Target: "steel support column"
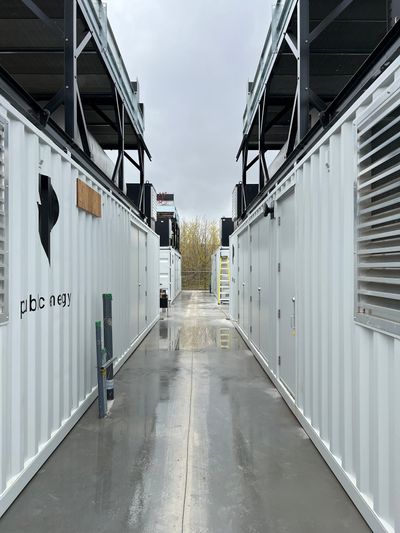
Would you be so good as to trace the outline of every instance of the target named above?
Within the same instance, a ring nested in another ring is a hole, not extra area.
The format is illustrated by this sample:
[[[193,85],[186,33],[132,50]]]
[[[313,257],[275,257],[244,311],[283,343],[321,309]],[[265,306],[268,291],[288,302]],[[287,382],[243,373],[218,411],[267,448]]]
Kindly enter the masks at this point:
[[[245,187],[247,180],[247,171],[248,153],[247,138],[245,138],[244,141],[242,149],[242,183]]]
[[[310,110],[309,88],[310,76],[310,64],[309,19],[309,0],[298,0],[297,12],[298,22],[298,44],[297,48],[298,52],[298,103],[297,108],[298,126],[297,131],[299,143],[309,130],[310,120],[309,116]]]
[[[124,163],[125,141],[125,107],[122,101],[120,111],[120,131],[121,129],[120,138],[120,142],[121,162],[119,170],[119,179],[118,184],[120,189],[125,192],[124,168]]]
[[[77,122],[77,96],[76,92],[77,76],[76,46],[77,40],[77,34],[76,30],[77,20],[77,7],[76,0],[64,0],[64,97],[65,119],[65,132],[74,140],[76,140]]]
[[[138,150],[139,163],[140,171],[140,192],[139,209],[142,214],[144,211],[144,148],[141,143],[140,145],[139,143]]]

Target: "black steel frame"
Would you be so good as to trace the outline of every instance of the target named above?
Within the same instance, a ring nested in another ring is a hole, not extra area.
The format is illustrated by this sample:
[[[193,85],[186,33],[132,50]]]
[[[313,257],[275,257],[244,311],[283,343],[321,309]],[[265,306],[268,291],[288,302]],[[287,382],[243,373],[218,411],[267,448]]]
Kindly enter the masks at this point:
[[[257,155],[248,163],[249,145],[248,135],[244,135],[243,140],[237,155],[237,160],[242,156],[242,183],[244,188],[247,181],[247,172],[259,161],[259,190],[261,191],[271,180],[265,156],[267,150],[265,138],[267,132],[285,116],[291,109],[291,116],[288,133],[285,157],[289,158],[296,148],[301,145],[311,128],[310,117],[310,109],[316,109],[319,114],[320,125],[325,128],[330,121],[329,107],[310,86],[310,45],[317,37],[321,35],[354,0],[341,0],[333,10],[310,32],[309,0],[297,0],[297,36],[292,35],[288,30],[284,36],[284,42],[297,61],[297,87],[292,102],[280,102],[284,108],[268,123],[266,119],[268,106],[275,103],[269,98],[270,86],[270,79],[266,83],[254,120],[258,122],[258,142]],[[387,0],[391,27],[400,17],[400,0]]]
[[[246,206],[247,210],[252,209],[263,202],[270,189],[284,177],[297,160],[305,155],[310,148],[324,135],[326,130],[334,125],[341,117],[357,100],[365,91],[390,64],[395,59],[400,55],[400,0],[387,0],[393,5],[397,6],[399,15],[393,16],[390,21],[390,28],[384,39],[379,44],[343,89],[325,109],[319,122],[309,128],[304,137],[297,144],[293,144],[292,150],[288,154],[284,162],[275,174],[271,177],[262,191],[251,203]],[[246,137],[244,137],[237,158],[238,160],[241,152],[248,151]],[[296,104],[292,111],[292,121],[296,111]]]
[[[64,55],[64,85],[41,110],[40,117],[42,126],[46,127],[53,113],[62,105],[64,106],[65,132],[76,148],[81,140],[84,154],[91,159],[91,151],[88,136],[88,130],[81,93],[79,89],[79,83],[77,71],[78,60],[88,44],[93,39],[96,49],[93,53],[97,53],[101,59],[103,65],[106,65],[103,48],[96,40],[95,35],[90,29],[89,23],[85,20],[88,30],[80,43],[77,42],[77,32],[78,10],[80,17],[84,18],[83,11],[80,7],[80,0],[64,0],[64,31],[38,7],[34,0],[21,0],[51,31],[64,38],[64,49],[56,50],[52,52]],[[95,99],[86,98],[84,104],[88,106],[118,134],[118,154],[111,181],[125,194],[124,167],[124,161],[125,157],[139,172],[140,183],[143,191],[145,176],[145,153],[151,161],[151,156],[143,139],[126,112],[124,98],[110,76],[109,77],[113,92],[113,102],[116,122],[109,118],[98,106]],[[138,163],[125,150],[125,119],[129,120],[137,137]],[[0,53],[8,53],[3,49]],[[142,211],[143,205],[138,207]]]

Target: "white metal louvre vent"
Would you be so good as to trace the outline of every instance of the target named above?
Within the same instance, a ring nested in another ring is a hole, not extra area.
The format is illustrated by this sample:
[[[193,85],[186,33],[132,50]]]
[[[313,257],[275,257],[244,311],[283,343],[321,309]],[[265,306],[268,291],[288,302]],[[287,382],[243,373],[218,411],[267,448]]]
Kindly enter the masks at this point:
[[[6,125],[0,122],[0,323],[8,320],[8,301],[7,264],[7,259],[8,253],[7,244],[7,186],[6,163]]]
[[[377,115],[364,126],[357,130],[358,146],[357,215],[357,243],[356,316],[362,322],[393,333],[400,333],[400,105],[391,105]]]

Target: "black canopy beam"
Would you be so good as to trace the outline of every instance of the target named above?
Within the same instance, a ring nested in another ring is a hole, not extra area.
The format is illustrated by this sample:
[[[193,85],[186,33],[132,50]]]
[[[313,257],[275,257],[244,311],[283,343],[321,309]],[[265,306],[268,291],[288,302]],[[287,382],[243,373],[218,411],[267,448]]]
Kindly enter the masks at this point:
[[[250,161],[251,162],[247,164],[246,168],[246,172],[251,169],[254,165],[259,159],[259,154],[258,154]]]
[[[64,59],[64,97],[65,119],[65,131],[74,141],[76,136],[77,114],[77,96],[76,92],[77,70],[76,52],[77,32],[77,7],[76,0],[66,0],[64,3],[64,48],[65,52]]]
[[[95,111],[97,115],[101,117],[107,125],[111,127],[116,133],[118,133],[118,129],[114,122],[108,117],[106,113],[101,110],[96,104],[92,103],[91,104],[91,108]]]
[[[39,19],[48,27],[59,36],[59,37],[63,35],[62,31],[56,23],[41,10],[33,0],[22,0],[23,4],[35,14],[38,19]],[[65,0],[66,5],[69,1]]]
[[[298,49],[299,53],[298,68],[298,103],[297,107],[298,123],[297,134],[298,132],[298,143],[305,136],[309,129],[310,123],[309,115],[310,109],[309,91],[310,71],[310,56],[309,13],[309,0],[299,0],[297,8],[298,12],[297,18],[298,22]]]
[[[353,0],[342,0],[310,33],[309,38],[310,43],[316,39],[334,20],[338,18],[338,17],[349,5],[353,3]],[[298,3],[302,3],[302,0]]]
[[[55,112],[60,106],[64,101],[64,88],[61,88],[49,101],[46,105],[44,109],[48,112],[49,116]]]
[[[128,152],[124,151],[124,155],[132,165],[134,165],[136,169],[140,171],[141,169],[138,163],[132,158]]]
[[[315,107],[319,112],[323,111],[327,108],[327,104],[310,88],[309,89],[309,94],[310,100]]]

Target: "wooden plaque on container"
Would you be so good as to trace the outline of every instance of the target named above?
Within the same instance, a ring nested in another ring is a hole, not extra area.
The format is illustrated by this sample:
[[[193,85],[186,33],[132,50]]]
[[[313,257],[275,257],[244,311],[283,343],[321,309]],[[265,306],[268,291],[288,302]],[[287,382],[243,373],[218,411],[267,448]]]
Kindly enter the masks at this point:
[[[101,217],[101,195],[78,178],[77,181],[77,207],[97,217]]]

